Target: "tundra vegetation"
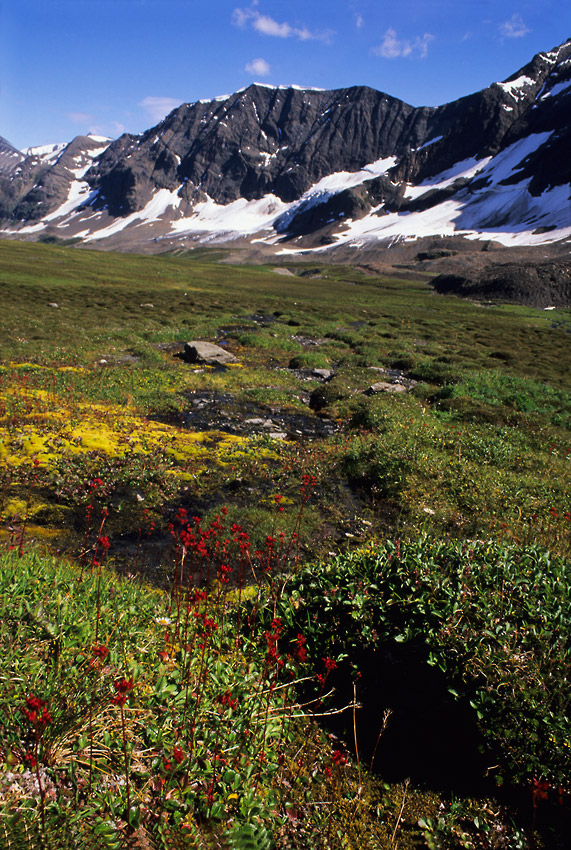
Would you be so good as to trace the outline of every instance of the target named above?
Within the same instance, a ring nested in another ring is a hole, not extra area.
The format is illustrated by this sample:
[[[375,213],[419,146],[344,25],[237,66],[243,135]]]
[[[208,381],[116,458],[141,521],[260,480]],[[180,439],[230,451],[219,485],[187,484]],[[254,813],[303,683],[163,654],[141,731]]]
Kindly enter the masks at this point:
[[[296,266],[290,276],[269,267],[229,266],[212,250],[176,256],[135,256],[6,241],[0,243],[0,587],[0,815],[0,843],[7,847],[426,848],[563,849],[571,826],[570,791],[571,561],[571,317],[568,311],[473,303],[434,294],[427,279],[385,276],[341,266]],[[223,344],[239,361],[224,368],[188,363],[178,356],[191,338]],[[371,384],[396,381],[404,392],[371,392]]]

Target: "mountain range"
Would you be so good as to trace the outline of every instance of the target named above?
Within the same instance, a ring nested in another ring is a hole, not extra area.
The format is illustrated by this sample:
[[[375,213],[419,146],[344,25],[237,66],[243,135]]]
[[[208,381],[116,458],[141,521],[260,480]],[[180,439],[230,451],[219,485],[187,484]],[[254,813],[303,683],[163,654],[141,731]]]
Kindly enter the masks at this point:
[[[571,140],[571,39],[550,51],[540,53],[508,79],[439,107],[415,107],[365,85],[328,91],[254,84],[229,96],[179,106],[155,126],[139,135],[125,134],[115,140],[81,135],[69,143],[19,151],[0,137],[0,228],[3,238],[82,240],[83,244],[123,250],[167,251],[223,243],[281,256],[343,255],[415,244],[421,239],[497,249],[539,247],[546,252],[568,255],[571,242],[570,161]]]

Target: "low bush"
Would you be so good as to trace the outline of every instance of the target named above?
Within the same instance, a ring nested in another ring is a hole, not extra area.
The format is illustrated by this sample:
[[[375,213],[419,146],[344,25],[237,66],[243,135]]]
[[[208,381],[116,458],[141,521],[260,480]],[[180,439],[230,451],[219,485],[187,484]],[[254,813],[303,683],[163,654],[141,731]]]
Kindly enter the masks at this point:
[[[569,782],[571,704],[568,683],[571,672],[571,563],[534,547],[504,547],[485,541],[448,543],[422,538],[410,543],[388,542],[308,567],[290,580],[287,593],[279,600],[277,610],[290,636],[303,633],[313,662],[324,657],[343,667],[345,677],[354,677],[364,647],[369,651],[416,646],[426,665],[439,669],[447,679],[450,695],[469,704],[484,741],[486,763],[499,785],[505,780],[532,787],[534,783],[545,783],[545,788],[554,798],[571,790]]]

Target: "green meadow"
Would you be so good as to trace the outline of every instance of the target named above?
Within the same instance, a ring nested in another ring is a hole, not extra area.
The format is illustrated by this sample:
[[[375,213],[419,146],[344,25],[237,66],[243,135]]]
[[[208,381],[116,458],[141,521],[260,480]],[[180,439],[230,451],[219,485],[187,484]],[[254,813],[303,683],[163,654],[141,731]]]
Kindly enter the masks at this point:
[[[404,848],[563,849],[571,824],[569,737],[571,490],[571,312],[467,301],[433,294],[428,277],[384,277],[361,269],[324,264],[237,266],[224,262],[224,252],[202,249],[179,255],[140,256],[3,240],[0,244],[0,637],[0,844],[10,847]],[[237,362],[221,367],[186,362],[180,354],[187,340],[214,341],[236,356]]]

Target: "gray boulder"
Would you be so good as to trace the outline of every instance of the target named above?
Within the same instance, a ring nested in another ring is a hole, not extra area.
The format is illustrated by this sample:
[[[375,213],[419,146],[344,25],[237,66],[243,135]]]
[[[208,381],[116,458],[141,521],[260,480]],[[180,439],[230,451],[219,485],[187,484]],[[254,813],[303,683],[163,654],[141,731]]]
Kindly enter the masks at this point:
[[[386,392],[391,393],[402,393],[407,391],[407,389],[404,385],[396,383],[390,383],[381,381],[373,384],[364,392],[369,395]]]
[[[203,363],[209,365],[218,365],[238,362],[235,355],[212,343],[200,341],[190,341],[185,343],[183,359],[190,363]]]

